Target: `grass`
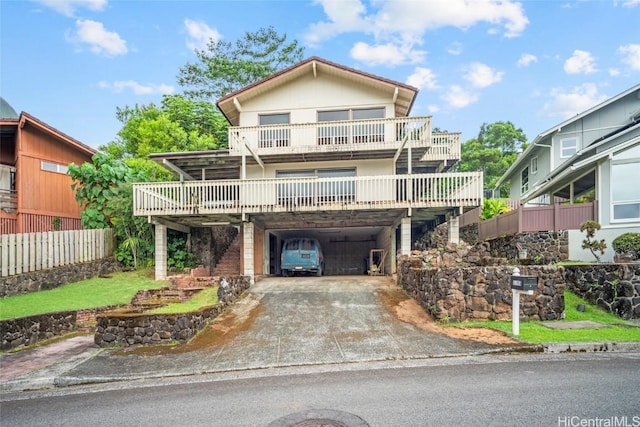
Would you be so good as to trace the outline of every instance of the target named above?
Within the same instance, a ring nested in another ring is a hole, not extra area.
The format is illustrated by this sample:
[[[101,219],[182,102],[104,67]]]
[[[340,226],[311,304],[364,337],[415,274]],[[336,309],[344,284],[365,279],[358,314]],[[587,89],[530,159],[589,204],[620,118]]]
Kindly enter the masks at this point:
[[[598,329],[570,329],[566,330],[554,329],[543,326],[541,322],[533,321],[520,322],[520,333],[517,338],[523,341],[535,344],[565,342],[631,342],[640,341],[640,327],[631,323],[588,303],[574,294],[567,291],[565,295],[565,321],[572,321],[587,320],[601,323],[609,326]],[[450,325],[454,327],[484,327],[499,330],[512,336],[512,321],[486,321],[484,322],[463,322]],[[586,309],[583,313],[576,310],[578,304],[584,304]]]
[[[153,279],[153,273],[149,270],[138,270],[138,271],[115,273],[109,278],[93,278],[65,285],[54,289],[7,297],[0,300],[0,320],[61,311],[84,309],[129,303],[131,299],[138,290],[158,288],[169,285],[167,281],[157,281]]]
[[[215,287],[216,288],[206,288],[192,296],[188,301],[180,303],[174,303],[155,309],[146,312],[150,314],[171,314],[191,312],[203,307],[217,304],[218,300],[217,292],[219,288]]]

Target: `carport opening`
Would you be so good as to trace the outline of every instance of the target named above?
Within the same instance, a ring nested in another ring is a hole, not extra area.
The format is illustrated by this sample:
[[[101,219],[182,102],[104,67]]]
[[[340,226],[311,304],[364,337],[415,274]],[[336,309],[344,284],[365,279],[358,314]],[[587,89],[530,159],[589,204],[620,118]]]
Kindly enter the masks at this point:
[[[300,237],[317,239],[322,247],[325,263],[324,275],[363,275],[368,274],[368,265],[371,249],[385,250],[387,254],[384,260],[384,272],[388,275],[391,271],[391,239],[395,238],[395,234],[390,227],[352,227],[350,228],[298,229],[284,230],[269,230],[269,272],[273,275],[281,275],[280,260],[284,241],[289,238]],[[378,252],[373,258],[380,261],[380,256]]]

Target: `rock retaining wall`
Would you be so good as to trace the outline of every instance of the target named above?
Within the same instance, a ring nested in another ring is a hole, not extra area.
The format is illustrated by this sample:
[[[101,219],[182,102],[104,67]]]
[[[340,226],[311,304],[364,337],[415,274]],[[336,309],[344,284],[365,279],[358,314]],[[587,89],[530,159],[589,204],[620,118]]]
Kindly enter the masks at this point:
[[[75,282],[104,274],[108,274],[121,270],[114,257],[107,258],[83,263],[64,266],[0,278],[0,297],[5,297],[55,288],[65,284]]]
[[[598,306],[625,319],[640,319],[640,264],[634,263],[624,264],[598,264],[567,266],[565,275],[568,288],[581,297]]]
[[[172,341],[185,341],[196,335],[198,331],[204,328],[208,321],[218,316],[225,308],[239,297],[250,285],[250,278],[242,276],[230,278],[221,278],[218,290],[218,298],[219,302],[216,306],[205,307],[194,312],[177,314],[115,313],[106,313],[97,317],[97,324],[95,336],[95,343],[102,347],[119,345],[123,347],[142,344],[157,344],[168,343]]]
[[[511,320],[512,294],[510,287],[510,278],[514,268],[501,266],[493,267],[472,266],[464,267],[431,267],[422,256],[400,256],[398,270],[398,282],[409,294],[438,320],[460,321],[471,320]],[[563,268],[548,266],[530,266],[521,268],[521,274],[538,276],[538,288],[532,296],[522,295],[520,303],[520,315],[522,320],[556,320],[564,317],[564,294],[565,285]]]
[[[72,311],[67,311],[6,320],[0,322],[1,350],[7,350],[23,346],[32,345],[41,340],[53,338],[54,336],[63,335],[76,330],[76,312]]]

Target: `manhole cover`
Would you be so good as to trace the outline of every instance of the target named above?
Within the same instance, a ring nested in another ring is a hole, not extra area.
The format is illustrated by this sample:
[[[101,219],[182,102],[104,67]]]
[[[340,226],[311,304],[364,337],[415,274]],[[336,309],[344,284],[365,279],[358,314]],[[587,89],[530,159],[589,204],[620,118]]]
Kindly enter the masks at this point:
[[[309,410],[288,415],[271,422],[267,427],[369,427],[369,424],[356,415],[345,412],[332,410]]]

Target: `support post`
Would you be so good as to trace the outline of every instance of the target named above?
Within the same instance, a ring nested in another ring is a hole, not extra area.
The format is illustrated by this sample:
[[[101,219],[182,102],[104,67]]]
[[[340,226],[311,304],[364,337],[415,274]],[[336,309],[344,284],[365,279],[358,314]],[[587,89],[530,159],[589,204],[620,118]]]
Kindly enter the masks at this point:
[[[401,221],[401,255],[409,255],[411,250],[411,217],[404,217]]]
[[[167,277],[167,228],[165,225],[155,223],[155,280],[165,280]]]
[[[242,227],[243,237],[243,275],[251,277],[252,282],[253,281],[254,273],[254,224],[250,222],[244,222]]]
[[[448,243],[460,244],[459,230],[459,226],[460,216],[452,217],[448,220]]]

